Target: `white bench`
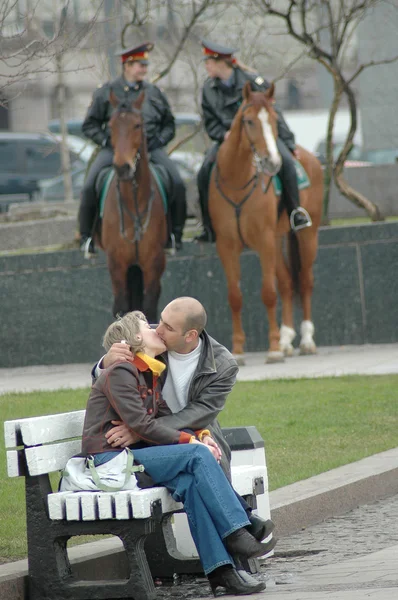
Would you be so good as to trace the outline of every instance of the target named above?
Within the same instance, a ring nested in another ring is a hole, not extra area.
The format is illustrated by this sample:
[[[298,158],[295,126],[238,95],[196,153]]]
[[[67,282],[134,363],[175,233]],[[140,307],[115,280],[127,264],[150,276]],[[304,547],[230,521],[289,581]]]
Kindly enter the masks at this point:
[[[159,487],[136,491],[106,492],[53,492],[48,473],[62,470],[69,458],[81,451],[81,439],[85,410],[67,413],[9,421],[4,423],[8,473],[10,477],[25,476],[30,600],[58,599],[90,599],[133,598],[137,600],[151,600],[156,596],[152,577],[202,571],[188,528],[185,514],[177,514],[174,526],[170,523],[172,515],[183,512],[182,504],[175,502],[165,488]],[[268,484],[263,441],[254,427],[223,429],[232,450],[232,478],[235,489],[265,518],[269,518]],[[81,581],[73,577],[67,553],[67,542],[72,536],[110,534],[120,537],[125,549],[129,575],[127,579],[106,581]]]

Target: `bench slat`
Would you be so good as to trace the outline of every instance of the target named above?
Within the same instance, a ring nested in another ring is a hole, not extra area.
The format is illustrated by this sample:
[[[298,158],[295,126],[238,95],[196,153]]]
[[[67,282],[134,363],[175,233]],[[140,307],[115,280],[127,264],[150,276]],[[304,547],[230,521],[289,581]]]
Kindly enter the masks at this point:
[[[17,438],[18,431],[21,431],[23,442],[26,446],[33,446],[82,436],[85,413],[85,410],[71,412],[21,419],[5,422],[4,427],[6,448],[13,448],[18,445]]]
[[[65,465],[69,458],[81,452],[81,440],[72,440],[67,442],[62,442],[59,444],[54,444],[43,446],[39,446],[28,448],[25,451],[26,459],[30,475],[34,476],[64,469]]]

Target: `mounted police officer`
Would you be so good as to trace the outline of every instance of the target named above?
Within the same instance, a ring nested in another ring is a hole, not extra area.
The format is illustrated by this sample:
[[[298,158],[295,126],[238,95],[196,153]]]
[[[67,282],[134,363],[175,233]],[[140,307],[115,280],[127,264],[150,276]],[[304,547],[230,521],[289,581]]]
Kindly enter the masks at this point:
[[[216,142],[208,152],[198,175],[198,186],[203,225],[203,232],[195,239],[202,242],[213,242],[215,237],[208,210],[208,189],[211,171],[220,145],[228,136],[231,125],[242,101],[242,91],[246,82],[250,80],[253,91],[264,91],[271,85],[256,73],[240,64],[233,56],[237,49],[222,46],[206,40],[202,40],[203,51],[206,69],[209,77],[205,82],[202,94],[202,107],[205,129],[210,138]],[[296,231],[312,224],[311,219],[307,211],[299,205],[299,193],[295,166],[293,157],[297,155],[294,135],[290,130],[279,109],[275,107],[278,117],[278,133],[277,146],[282,158],[282,166],[279,172],[283,188],[282,200],[290,218],[291,228]]]
[[[89,170],[83,190],[79,216],[81,239],[81,248],[87,256],[95,252],[91,237],[97,208],[97,197],[95,187],[96,178],[103,167],[113,165],[113,149],[111,145],[108,123],[114,110],[109,100],[111,88],[120,101],[135,102],[141,91],[145,91],[145,98],[142,111],[146,132],[148,152],[152,163],[162,165],[167,171],[170,181],[170,191],[169,204],[172,224],[171,229],[175,237],[175,245],[177,249],[181,248],[181,242],[186,216],[186,189],[175,164],[167,155],[164,148],[175,137],[175,122],[167,98],[157,86],[144,81],[147,74],[149,53],[155,46],[150,42],[118,53],[122,60],[123,72],[120,77],[99,87],[95,92],[82,127],[83,133],[101,147]]]

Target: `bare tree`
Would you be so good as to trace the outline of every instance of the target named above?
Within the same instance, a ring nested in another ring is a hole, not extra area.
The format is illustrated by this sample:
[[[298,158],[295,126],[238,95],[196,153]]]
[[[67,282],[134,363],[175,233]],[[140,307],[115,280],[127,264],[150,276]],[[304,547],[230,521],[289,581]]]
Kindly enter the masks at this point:
[[[0,12],[0,96],[7,91],[9,98],[22,93],[25,86],[34,80],[55,73],[57,77],[57,101],[61,130],[61,161],[66,201],[73,200],[73,193],[71,173],[69,148],[67,142],[65,75],[67,71],[65,64],[65,58],[67,54],[77,49],[96,23],[102,7],[102,0],[96,0],[96,8],[93,19],[78,25],[69,13],[70,0],[63,0],[60,8],[53,4],[53,14],[54,32],[51,37],[47,36],[43,29],[40,19],[38,0],[27,0],[25,11],[21,11],[17,0],[4,0]],[[9,23],[13,14],[17,19],[17,26],[12,30]]]
[[[373,221],[384,220],[378,206],[350,186],[343,176],[344,164],[352,147],[358,123],[357,103],[352,84],[362,72],[369,67],[397,61],[398,54],[387,59],[357,65],[353,72],[349,72],[345,59],[346,51],[359,24],[368,14],[385,0],[253,0],[261,15],[272,15],[283,20],[287,31],[293,38],[305,46],[310,57],[318,61],[333,77],[334,95],[330,111],[327,134],[327,144],[325,182],[324,222],[328,221],[328,210],[330,187],[332,176],[340,192],[357,206],[364,209]],[[344,95],[348,102],[351,119],[350,127],[344,145],[335,162],[333,158],[333,133],[335,117],[341,101]]]

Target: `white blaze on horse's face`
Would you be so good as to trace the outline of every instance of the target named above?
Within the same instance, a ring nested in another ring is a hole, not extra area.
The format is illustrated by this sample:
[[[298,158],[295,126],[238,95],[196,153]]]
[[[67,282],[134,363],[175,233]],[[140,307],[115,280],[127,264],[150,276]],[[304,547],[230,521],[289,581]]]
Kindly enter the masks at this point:
[[[276,142],[271,125],[269,121],[269,114],[265,108],[263,108],[258,112],[258,117],[262,125],[263,133],[269,154],[267,158],[266,164],[266,168],[270,175],[273,175],[277,173],[281,167],[282,161],[281,157],[277,148]]]

